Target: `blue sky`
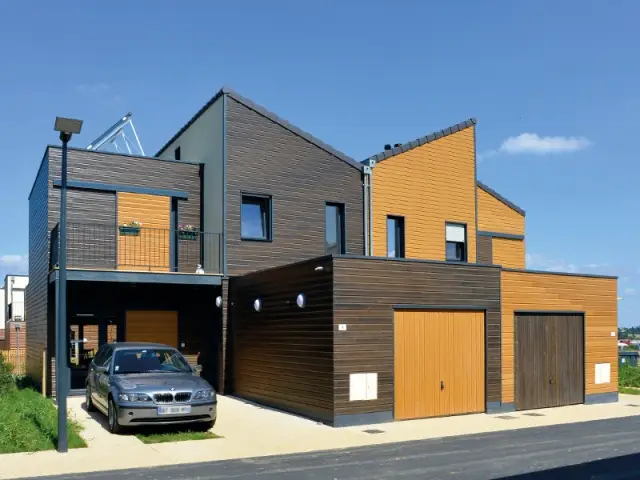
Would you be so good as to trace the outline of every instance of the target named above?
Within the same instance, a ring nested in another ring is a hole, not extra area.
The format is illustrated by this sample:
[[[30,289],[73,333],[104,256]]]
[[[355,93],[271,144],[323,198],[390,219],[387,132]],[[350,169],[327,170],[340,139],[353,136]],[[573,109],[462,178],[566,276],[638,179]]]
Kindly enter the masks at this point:
[[[52,125],[56,114],[85,119],[82,135],[73,139],[74,146],[84,147],[127,111],[131,111],[146,152],[153,153],[223,84],[229,86],[355,158],[362,159],[381,150],[384,144],[407,141],[474,116],[478,119],[479,178],[526,210],[528,267],[619,275],[619,316],[621,325],[640,324],[640,215],[640,167],[637,161],[636,120],[640,107],[637,20],[640,16],[640,3],[622,0],[611,5],[589,1],[483,2],[353,1],[119,2],[105,2],[2,2],[0,38],[0,135],[3,144],[0,207],[4,235],[0,235],[0,274],[24,271],[28,244],[28,194],[46,144],[58,142]]]

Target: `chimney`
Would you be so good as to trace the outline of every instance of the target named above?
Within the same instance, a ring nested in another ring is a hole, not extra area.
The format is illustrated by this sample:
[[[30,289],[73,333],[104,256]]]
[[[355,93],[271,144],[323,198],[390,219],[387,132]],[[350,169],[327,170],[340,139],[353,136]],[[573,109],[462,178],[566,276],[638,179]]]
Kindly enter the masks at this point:
[[[391,145],[389,144],[385,144],[384,146],[384,150],[387,151],[387,150],[391,150]]]

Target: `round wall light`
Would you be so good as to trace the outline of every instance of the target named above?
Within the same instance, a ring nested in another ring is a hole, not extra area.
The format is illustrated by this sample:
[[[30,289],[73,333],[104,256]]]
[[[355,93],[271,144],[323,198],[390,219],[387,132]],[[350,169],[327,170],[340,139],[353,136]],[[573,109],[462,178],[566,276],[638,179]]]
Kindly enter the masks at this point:
[[[299,293],[296,298],[296,304],[299,306],[297,307],[304,308],[306,305],[306,297],[303,293]]]
[[[257,298],[259,299],[254,300],[253,306],[255,311],[258,312],[261,310],[262,306],[262,304],[261,299]]]
[[[215,300],[216,307],[220,308],[222,305],[222,298],[221,296],[217,296]]]

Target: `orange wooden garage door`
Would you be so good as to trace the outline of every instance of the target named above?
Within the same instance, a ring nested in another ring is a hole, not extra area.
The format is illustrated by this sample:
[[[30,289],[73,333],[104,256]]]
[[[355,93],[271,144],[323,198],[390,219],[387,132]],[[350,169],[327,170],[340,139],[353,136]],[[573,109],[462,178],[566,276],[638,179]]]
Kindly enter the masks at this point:
[[[126,316],[126,341],[135,342],[148,342],[165,344],[177,348],[178,346],[178,313],[175,311],[127,311]]]
[[[485,312],[463,311],[397,310],[394,317],[395,331],[394,349],[395,361],[395,418],[399,420],[480,412],[485,411]]]

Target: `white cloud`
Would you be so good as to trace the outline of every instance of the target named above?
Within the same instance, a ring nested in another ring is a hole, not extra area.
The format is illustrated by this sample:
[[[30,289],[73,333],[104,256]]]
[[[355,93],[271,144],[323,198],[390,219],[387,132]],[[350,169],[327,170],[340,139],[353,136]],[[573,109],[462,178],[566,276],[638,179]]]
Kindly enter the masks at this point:
[[[589,147],[592,143],[587,139],[583,137],[574,137],[552,136],[541,137],[534,133],[523,133],[516,137],[508,137],[502,144],[499,151],[510,154],[532,153],[537,154],[562,153],[578,151]]]
[[[635,295],[637,292],[636,288],[628,287],[624,289],[624,294],[629,295]]]
[[[535,133],[523,133],[514,137],[510,137],[503,141],[500,147],[496,150],[488,150],[477,155],[478,162],[503,154],[511,155],[522,154],[535,154],[540,155],[566,153],[582,150],[591,146],[594,143],[584,137],[546,136],[542,137]]]
[[[578,266],[572,263],[567,262],[563,260],[558,260],[549,258],[541,254],[526,254],[526,264],[527,268],[535,270],[554,271],[558,272],[577,273],[578,271]]]
[[[6,254],[4,255],[0,255],[0,270],[6,273],[22,274],[27,273],[28,269],[28,255]]]

